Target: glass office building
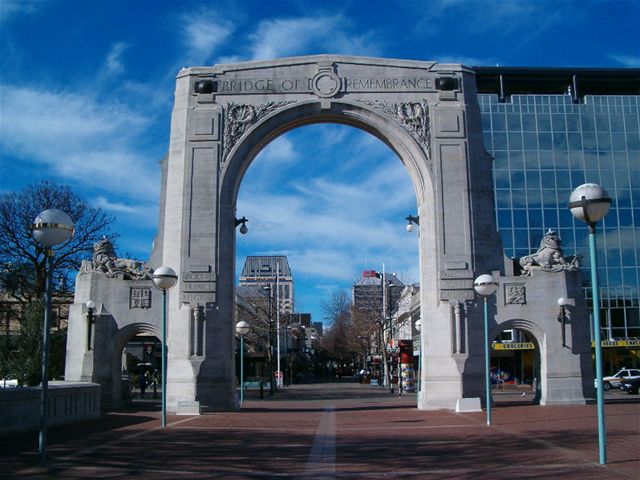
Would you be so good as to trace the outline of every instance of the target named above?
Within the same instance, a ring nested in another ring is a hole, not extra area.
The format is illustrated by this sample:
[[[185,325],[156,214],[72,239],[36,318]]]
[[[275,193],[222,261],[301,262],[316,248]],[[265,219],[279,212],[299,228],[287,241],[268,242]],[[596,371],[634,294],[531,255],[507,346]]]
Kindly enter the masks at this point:
[[[613,199],[611,210],[605,219],[598,224],[598,271],[601,288],[603,339],[610,339],[612,345],[631,347],[640,341],[640,70],[501,69],[476,67],[485,147],[494,158],[494,181],[497,223],[507,255],[516,259],[536,251],[545,232],[551,228],[560,234],[565,256],[581,255],[585,296],[591,299],[587,226],[574,219],[567,207],[569,195],[577,186],[587,182],[601,184]],[[632,348],[620,353],[623,359],[630,356],[635,364],[638,351]]]

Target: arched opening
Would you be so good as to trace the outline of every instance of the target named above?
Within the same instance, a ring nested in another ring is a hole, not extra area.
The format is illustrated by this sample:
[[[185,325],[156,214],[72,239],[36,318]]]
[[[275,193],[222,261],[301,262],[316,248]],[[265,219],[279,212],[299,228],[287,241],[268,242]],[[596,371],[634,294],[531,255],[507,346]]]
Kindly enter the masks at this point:
[[[158,337],[145,333],[137,335],[129,340],[123,349],[122,360],[122,367],[123,377],[128,376],[128,382],[129,388],[123,390],[123,399],[142,400],[150,398],[158,398],[158,393],[160,386],[161,359],[162,349],[161,341]]]
[[[247,156],[241,159],[236,151],[238,173],[242,175],[242,182],[233,186],[237,193],[236,218],[249,217],[249,235],[235,236],[237,251],[235,258],[236,286],[248,255],[288,256],[296,277],[296,297],[279,337],[284,343],[278,353],[272,353],[270,339],[260,341],[255,331],[248,336],[247,357],[249,368],[244,371],[251,385],[269,372],[268,357],[281,358],[284,383],[296,380],[295,373],[312,377],[327,376],[332,366],[336,376],[357,375],[367,360],[380,357],[383,352],[372,349],[372,338],[364,342],[365,335],[356,335],[353,344],[368,344],[366,351],[354,347],[353,358],[324,358],[321,365],[310,365],[318,360],[320,335],[308,333],[314,321],[323,321],[324,314],[321,302],[329,300],[336,286],[351,297],[353,285],[363,270],[395,272],[407,287],[420,284],[418,236],[407,234],[405,216],[419,216],[418,205],[425,204],[415,193],[424,190],[421,175],[411,148],[393,148],[400,140],[386,137],[371,125],[376,116],[359,111],[362,117],[371,116],[368,123],[344,116],[304,112],[305,108],[291,116],[301,116],[279,128],[277,132],[265,132],[268,138],[247,139],[239,148]],[[433,220],[425,218],[421,228],[428,229]],[[301,336],[294,331],[301,328],[307,333]],[[258,306],[253,313],[254,319],[260,316]],[[411,339],[412,330],[409,323],[407,339]],[[374,339],[373,348],[382,349]],[[312,318],[299,319],[309,312]],[[387,305],[389,317],[392,309]]]
[[[542,380],[543,370],[541,360],[541,344],[537,336],[533,333],[532,324],[519,320],[513,320],[500,325],[491,333],[492,337],[490,352],[491,381],[494,401],[498,403],[530,403],[539,404],[542,388]]]
[[[116,332],[113,338],[112,365],[112,402],[116,405],[142,399],[151,399],[159,397],[161,385],[160,379],[162,346],[157,329],[154,325],[146,323],[134,323],[126,326]]]

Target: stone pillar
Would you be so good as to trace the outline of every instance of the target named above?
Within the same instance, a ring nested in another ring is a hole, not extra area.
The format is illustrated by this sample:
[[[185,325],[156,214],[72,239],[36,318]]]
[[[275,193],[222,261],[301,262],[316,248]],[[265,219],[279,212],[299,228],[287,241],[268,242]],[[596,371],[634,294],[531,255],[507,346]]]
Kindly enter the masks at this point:
[[[482,143],[480,117],[475,94],[475,84],[473,76],[458,70],[463,87],[460,91],[442,91],[431,111],[433,122],[431,153],[434,169],[435,212],[421,212],[421,219],[435,218],[434,226],[439,246],[435,249],[421,240],[423,266],[430,261],[429,254],[436,253],[438,278],[430,278],[423,273],[421,280],[421,314],[422,322],[421,339],[424,343],[422,363],[422,391],[419,404],[420,409],[455,409],[458,398],[479,396],[482,384],[481,362],[483,351],[482,314],[473,309],[461,311],[461,306],[474,300],[473,280],[478,275],[500,267],[501,243],[495,225],[491,167],[491,159],[484,150]]]
[[[217,294],[220,268],[219,245],[220,208],[218,191],[221,133],[221,107],[213,103],[211,95],[192,96],[197,69],[184,69],[178,75],[172,122],[170,146],[166,169],[166,184],[161,263],[174,269],[179,275],[178,285],[168,293],[168,348],[168,410],[176,410],[179,401],[199,401],[203,407],[218,410],[236,409],[233,378],[232,321],[233,309],[221,304]],[[203,306],[204,324],[204,350],[200,356],[191,349],[192,330],[191,313],[196,304]],[[232,211],[221,215],[233,215]]]

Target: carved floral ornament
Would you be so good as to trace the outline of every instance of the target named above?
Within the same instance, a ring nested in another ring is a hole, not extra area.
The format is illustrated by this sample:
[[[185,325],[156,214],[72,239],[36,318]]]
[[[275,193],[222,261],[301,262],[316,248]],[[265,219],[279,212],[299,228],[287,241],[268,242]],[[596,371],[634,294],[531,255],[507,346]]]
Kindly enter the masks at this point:
[[[374,108],[396,118],[402,125],[420,144],[430,154],[430,122],[428,105],[426,99],[419,102],[400,102],[392,103],[380,100],[357,100],[359,102]]]
[[[259,120],[276,110],[296,102],[294,101],[280,101],[276,102],[271,102],[257,105],[229,103],[225,108],[224,121],[224,137],[223,135],[224,148],[223,161],[225,161],[230,151],[244,133],[254,124]]]
[[[526,304],[526,288],[525,284],[517,283],[519,284],[504,284],[505,304],[508,305]]]
[[[419,102],[400,102],[392,103],[381,100],[357,100],[357,101],[393,117],[414,137],[430,156],[430,123],[428,107],[426,100]],[[229,153],[245,132],[260,119],[279,109],[296,102],[295,100],[271,102],[257,105],[229,103],[225,108],[224,119],[224,134],[223,139],[224,145],[223,162],[227,159]]]

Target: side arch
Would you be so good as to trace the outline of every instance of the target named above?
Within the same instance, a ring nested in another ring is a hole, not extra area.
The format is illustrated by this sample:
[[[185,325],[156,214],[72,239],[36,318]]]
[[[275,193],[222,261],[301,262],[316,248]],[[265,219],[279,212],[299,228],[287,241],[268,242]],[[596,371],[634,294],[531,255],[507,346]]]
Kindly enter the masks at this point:
[[[547,383],[547,363],[548,359],[546,353],[546,332],[537,324],[527,319],[521,318],[513,318],[490,326],[489,333],[489,342],[492,342],[502,331],[510,329],[516,329],[524,331],[528,333],[533,337],[533,341],[535,345],[534,362],[534,371],[535,393],[533,403],[540,404],[545,404],[548,390]]]
[[[489,338],[492,339],[498,335],[504,330],[513,328],[527,331],[532,334],[538,346],[542,346],[545,340],[546,332],[537,324],[529,320],[521,318],[513,318],[492,325],[489,330]]]
[[[159,337],[160,333],[154,324],[143,322],[138,322],[126,325],[114,333],[112,337],[111,362],[111,397],[112,405],[120,405],[123,403],[122,380],[122,354],[127,342],[139,334],[145,334]]]

